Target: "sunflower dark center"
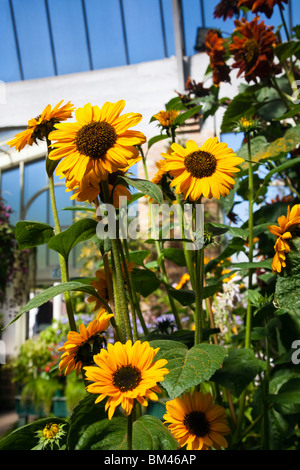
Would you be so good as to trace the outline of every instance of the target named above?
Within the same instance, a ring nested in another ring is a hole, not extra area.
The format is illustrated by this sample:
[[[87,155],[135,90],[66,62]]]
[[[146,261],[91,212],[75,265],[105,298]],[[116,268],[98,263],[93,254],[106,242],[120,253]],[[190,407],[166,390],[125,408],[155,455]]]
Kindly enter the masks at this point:
[[[94,122],[91,122],[83,126],[77,133],[75,141],[76,146],[79,153],[87,156],[93,159],[100,159],[104,157],[106,153],[115,143],[117,139],[117,135],[113,126],[106,122],[102,121],[98,121]]]
[[[215,171],[217,164],[216,158],[210,153],[202,150],[198,150],[189,154],[185,158],[184,163],[186,168],[194,177],[199,178],[208,177],[212,175]]]
[[[245,59],[247,63],[249,63],[256,59],[258,55],[259,51],[259,46],[257,42],[254,38],[253,38],[246,41],[244,46],[245,50]]]
[[[210,429],[209,422],[206,417],[204,412],[198,411],[193,411],[187,414],[186,413],[183,423],[190,434],[194,435],[198,437],[203,437],[209,434]]]
[[[113,385],[117,388],[122,392],[130,391],[137,387],[141,381],[141,373],[139,369],[131,365],[126,365],[128,366],[123,366],[117,369],[113,375]]]

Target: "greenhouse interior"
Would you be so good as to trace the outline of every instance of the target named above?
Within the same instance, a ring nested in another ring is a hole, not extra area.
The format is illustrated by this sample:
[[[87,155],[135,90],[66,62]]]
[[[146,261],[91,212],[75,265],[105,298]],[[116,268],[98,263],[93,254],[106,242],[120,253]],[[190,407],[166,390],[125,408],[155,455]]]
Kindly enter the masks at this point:
[[[300,12],[297,0],[33,0],[0,0],[0,24],[3,38],[0,48],[0,450],[97,450],[119,459],[155,451],[160,464],[200,464],[200,450],[234,451],[239,450],[300,450]]]

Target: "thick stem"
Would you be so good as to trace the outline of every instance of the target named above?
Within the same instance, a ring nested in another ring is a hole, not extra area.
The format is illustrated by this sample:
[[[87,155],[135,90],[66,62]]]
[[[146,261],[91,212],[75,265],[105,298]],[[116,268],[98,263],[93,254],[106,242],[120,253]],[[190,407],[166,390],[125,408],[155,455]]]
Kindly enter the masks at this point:
[[[247,132],[246,136],[248,151],[248,158],[249,162],[248,171],[248,199],[249,203],[248,208],[249,213],[248,218],[249,240],[249,245],[248,258],[250,263],[254,262],[253,261],[253,208],[254,192],[253,177],[252,158],[250,136]],[[235,441],[240,439],[239,434],[240,434],[244,418],[244,414],[247,391],[246,388],[242,393],[239,400],[239,410],[236,430],[235,435]],[[246,316],[245,348],[251,348],[251,334],[252,312],[250,299],[248,296],[248,302]],[[248,272],[248,290],[251,290],[253,286],[253,269],[250,268]]]
[[[203,339],[203,303],[204,281],[204,249],[203,247],[197,251],[196,264],[196,297],[195,320],[195,335],[194,344],[196,345],[201,343]]]
[[[119,250],[118,239],[111,238],[111,243],[113,259],[113,281],[114,297],[116,309],[116,322],[119,328],[119,332],[122,337],[122,341],[128,339],[132,339],[132,332],[131,328],[127,302],[125,286],[124,282],[121,262]],[[102,191],[105,203],[108,203],[110,199],[110,195],[107,180],[103,180],[101,183],[102,187]],[[124,324],[126,332],[124,336],[122,325],[120,324]]]
[[[248,158],[250,162],[248,172],[249,179],[248,190],[249,212],[248,228],[249,230],[249,247],[248,258],[250,263],[254,262],[253,261],[253,226],[254,228],[253,219],[253,210],[254,188],[253,177],[252,158],[250,137],[248,134],[247,138]],[[245,347],[249,348],[251,344],[251,330],[252,312],[250,299],[248,299],[247,311],[246,324],[246,328]],[[249,268],[249,274],[248,289],[251,290],[253,286],[253,268]]]
[[[133,287],[131,282],[131,293],[138,318],[140,322],[142,328],[145,335],[147,335],[149,332],[143,317],[140,306],[139,300]],[[130,259],[130,256],[129,252],[128,243],[126,239],[124,239],[123,242],[127,261],[131,260]]]

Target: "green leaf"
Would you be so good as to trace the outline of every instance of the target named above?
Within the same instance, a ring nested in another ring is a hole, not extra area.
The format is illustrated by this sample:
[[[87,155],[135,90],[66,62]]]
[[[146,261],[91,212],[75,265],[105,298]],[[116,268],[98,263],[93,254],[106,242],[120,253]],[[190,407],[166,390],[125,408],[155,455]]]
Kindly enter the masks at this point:
[[[272,260],[261,260],[263,261],[252,262],[248,262],[232,263],[232,265],[230,265],[236,269],[259,269],[257,268],[271,269]]]
[[[200,344],[188,349],[184,344],[173,341],[159,340],[150,342],[152,347],[160,347],[155,359],[163,358],[168,361],[166,367],[170,372],[166,375],[164,380],[161,384],[167,391],[171,399],[175,398],[188,389],[204,381],[209,380],[214,373],[221,365],[226,354],[225,348],[217,345],[205,343]]]
[[[15,232],[15,236],[20,250],[24,249],[28,249],[40,245],[47,243],[55,235],[54,232],[53,227],[48,224],[43,223],[34,221],[20,221],[16,223]]]
[[[72,414],[70,418],[70,426],[67,441],[67,448],[70,450],[75,450],[77,445],[87,428],[91,425],[97,422],[107,418],[107,413],[105,410],[105,399],[99,403],[95,404],[95,402],[97,395],[93,394],[89,394],[79,402],[79,403],[74,409]],[[116,417],[121,413],[116,410]]]
[[[249,349],[246,348],[242,349],[237,349],[229,351],[223,362],[222,368],[215,372],[211,380],[217,383],[218,385],[223,386],[229,390],[234,396],[239,397],[243,390],[253,381],[257,374],[263,370],[265,366],[264,362],[257,359],[253,351]]]
[[[156,143],[162,140],[169,138],[170,137],[166,134],[161,134],[153,137],[148,140],[148,149],[149,149]]]
[[[79,440],[76,450],[127,450],[127,419],[124,417],[113,417],[112,420],[105,419],[89,426]],[[132,450],[174,450],[178,448],[178,443],[159,419],[149,415],[146,415],[141,417],[133,423]]]
[[[263,183],[260,188],[257,192],[255,196],[255,200],[264,192],[265,188],[265,187],[273,176],[290,168],[299,164],[300,162],[300,157],[296,158],[293,158],[288,160],[284,163],[278,166],[272,170],[268,172],[263,181]]]
[[[241,93],[234,97],[228,106],[223,116],[221,127],[221,132],[223,133],[232,132],[235,128],[238,122],[242,117],[251,118],[256,112],[258,108],[249,97],[249,92],[245,93]]]
[[[140,266],[144,266],[144,262],[147,257],[151,254],[151,251],[149,250],[134,250],[136,251],[131,251],[129,255],[130,257],[130,261],[134,262],[135,264]]]
[[[65,420],[61,418],[52,417],[48,418],[40,419],[33,422],[34,423],[27,424],[14,430],[7,436],[0,440],[0,450],[30,450],[38,444],[39,439],[35,433],[40,430],[43,430],[47,424],[52,423],[65,424],[64,430],[68,431],[67,430],[68,425]],[[63,439],[59,442],[63,443]]]
[[[147,195],[155,200],[157,203],[162,204],[163,200],[163,195],[161,190],[159,186],[155,184],[150,181],[141,179],[131,178],[123,176],[119,176],[117,180],[123,180],[124,181],[129,185],[137,189],[143,193],[145,195]]]
[[[190,305],[195,302],[196,296],[195,292],[191,290],[187,289],[178,289],[170,288],[168,291],[171,296],[178,301],[181,305],[186,306]]]
[[[202,107],[201,105],[190,108],[189,110],[188,110],[178,115],[176,119],[175,120],[175,124],[181,125],[188,119],[201,111]]]
[[[156,290],[160,285],[160,281],[156,276],[155,272],[145,269],[134,268],[131,273],[131,277],[134,289],[144,297],[148,296]]]
[[[288,58],[294,56],[299,59],[300,57],[300,41],[288,41],[278,45],[274,50],[275,53],[281,62],[285,61]]]
[[[162,250],[161,253],[162,257],[166,258],[166,259],[170,260],[179,266],[183,266],[182,267],[186,266],[186,260],[182,249],[170,247]]]
[[[287,254],[287,265],[282,274],[277,276],[275,291],[275,302],[278,307],[295,316],[299,321],[300,315],[300,236],[292,240],[289,244],[291,248],[291,252]]]
[[[11,322],[6,326],[2,329],[6,329],[10,325],[16,321],[26,312],[32,309],[40,306],[54,297],[65,292],[70,291],[76,291],[83,292],[96,297],[100,300],[109,312],[111,310],[104,299],[99,296],[96,291],[92,286],[85,283],[74,281],[70,281],[70,282],[58,284],[42,291],[33,298],[22,308]]]
[[[244,229],[236,227],[228,226],[224,224],[217,223],[211,222],[207,222],[209,223],[205,223],[205,230],[209,231],[210,232],[214,234],[212,235],[220,235],[226,233],[227,233],[234,237],[242,238],[243,240],[247,240],[247,239],[249,235],[249,231],[246,229]]]
[[[56,168],[60,161],[61,160],[52,160],[47,157],[46,160],[46,171],[49,178],[52,176]]]
[[[279,117],[275,118],[274,121],[278,121],[286,119],[294,116],[300,113],[300,104],[297,104],[296,106],[284,114]]]
[[[49,241],[48,246],[51,249],[59,253],[67,260],[70,252],[74,246],[75,246],[79,243],[87,240],[94,236],[96,232],[97,221],[93,219],[85,218],[87,219],[82,219],[76,222],[66,230],[56,235]]]
[[[270,394],[268,397],[273,403],[281,406],[277,410],[284,414],[294,414],[300,412],[300,379],[298,378],[291,379],[282,386],[276,395]]]

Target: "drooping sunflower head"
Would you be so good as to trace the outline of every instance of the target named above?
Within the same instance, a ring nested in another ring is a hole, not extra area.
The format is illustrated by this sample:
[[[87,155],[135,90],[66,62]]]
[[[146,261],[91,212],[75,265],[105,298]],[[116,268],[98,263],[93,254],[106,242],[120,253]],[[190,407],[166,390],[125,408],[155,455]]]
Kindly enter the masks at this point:
[[[263,13],[268,17],[266,18],[271,18],[275,5],[279,5],[277,6],[283,11],[284,7],[283,3],[287,4],[289,0],[239,0],[238,4],[238,8],[244,6],[250,9],[255,14],[259,13]]]
[[[275,225],[267,226],[270,232],[277,237],[274,247],[275,254],[272,261],[272,269],[273,273],[281,273],[282,269],[286,267],[286,254],[290,252],[290,248],[289,241],[295,236],[300,236],[300,204],[296,204],[290,210],[290,206],[288,206],[287,215],[283,215],[279,217],[277,221],[279,225]]]
[[[119,170],[123,171],[138,160],[138,149],[134,146],[142,144],[147,140],[142,132],[131,130],[129,128],[139,123],[142,118],[141,114],[135,113],[129,113],[121,115],[125,105],[125,101],[121,100],[115,103],[107,102],[100,108],[89,103],[82,108],[78,108],[75,113],[76,122],[58,124],[53,132],[49,136],[53,150],[49,153],[49,158],[53,160],[61,160],[55,172],[70,182],[74,179],[79,183],[85,175],[92,172],[98,180],[107,180],[108,174]]]
[[[225,410],[223,407],[213,404],[213,397],[209,394],[203,394],[194,390],[193,394],[188,393],[166,403],[166,413],[164,416],[165,422],[173,435],[178,441],[181,447],[186,446],[187,450],[205,450],[227,448],[228,445],[224,435],[230,434],[230,429],[228,425]]]
[[[217,30],[211,28],[206,35],[205,42],[205,46],[206,52],[210,59],[210,65],[212,69],[213,77],[213,82],[215,86],[219,87],[221,82],[231,82],[230,75],[230,67],[226,63],[226,54],[225,41]]]
[[[57,350],[63,352],[59,365],[59,371],[65,370],[63,374],[67,375],[75,369],[78,375],[84,365],[93,364],[93,356],[98,353],[101,348],[106,344],[106,340],[103,334],[110,324],[110,320],[114,315],[107,312],[102,308],[99,312],[96,319],[89,323],[89,324],[86,328],[84,324],[79,325],[79,332],[70,331],[67,336],[67,340],[62,347]]]
[[[280,64],[275,64],[274,59],[274,48],[277,44],[278,40],[276,36],[273,32],[273,26],[267,27],[263,21],[259,22],[260,19],[258,15],[249,23],[244,17],[240,20],[235,20],[236,27],[233,42],[229,45],[229,49],[233,56],[235,61],[232,65],[233,68],[239,68],[238,77],[243,74],[247,82],[253,81],[257,83],[257,78],[264,79],[271,75],[278,74],[281,70]]]
[[[159,348],[155,349],[151,347],[147,341],[142,342],[139,340],[132,344],[132,340],[128,340],[125,344],[119,342],[107,345],[107,350],[103,349],[94,358],[97,367],[91,366],[85,368],[86,380],[94,382],[87,386],[87,391],[98,395],[94,403],[97,403],[108,397],[105,407],[108,412],[108,418],[111,419],[114,414],[116,408],[120,405],[127,415],[131,414],[135,399],[144,406],[147,406],[147,399],[158,400],[157,393],[160,393],[160,389],[157,384],[164,380],[164,376],[170,371],[164,367],[168,362],[163,359],[154,360]]]
[[[54,125],[71,117],[72,115],[72,111],[76,108],[69,102],[61,107],[62,101],[60,101],[53,109],[49,103],[40,115],[29,120],[28,123],[27,129],[16,135],[15,138],[7,143],[11,147],[15,147],[19,151],[23,149],[27,145],[33,145],[33,143],[37,143],[37,140],[42,140],[48,137],[49,133],[54,129]]]
[[[214,18],[223,18],[224,22],[227,18],[232,18],[234,15],[237,16],[239,15],[238,0],[221,0],[216,6],[214,10]]]
[[[217,137],[210,138],[200,147],[192,140],[187,141],[185,148],[175,143],[171,146],[173,151],[170,155],[164,154],[166,159],[165,168],[173,178],[171,185],[176,187],[176,194],[183,194],[184,199],[188,198],[192,201],[198,201],[202,195],[207,198],[219,198],[227,195],[234,185],[234,174],[240,170],[235,166],[245,161],[241,158],[237,157],[233,150],[228,147],[226,143],[219,143]]]

